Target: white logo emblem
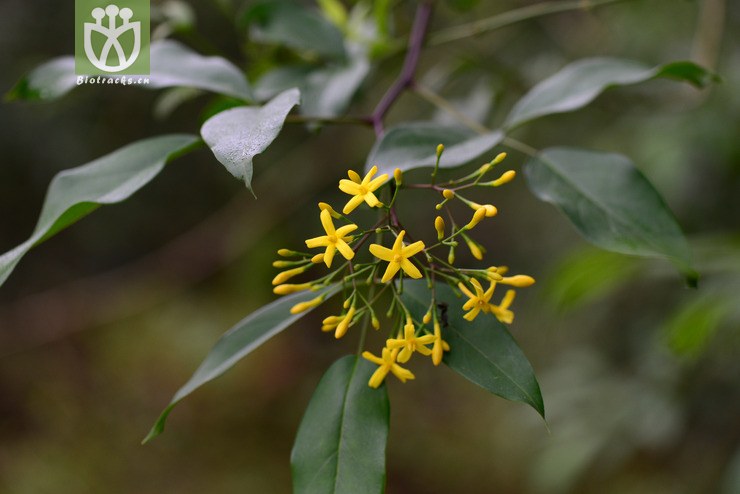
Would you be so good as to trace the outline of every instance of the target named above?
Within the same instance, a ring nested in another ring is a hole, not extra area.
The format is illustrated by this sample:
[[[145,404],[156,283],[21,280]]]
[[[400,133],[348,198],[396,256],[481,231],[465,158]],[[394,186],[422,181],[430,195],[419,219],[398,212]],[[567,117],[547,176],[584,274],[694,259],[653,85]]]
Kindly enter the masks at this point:
[[[91,14],[96,23],[84,23],[84,47],[87,58],[98,69],[108,72],[119,72],[129,67],[135,62],[139,55],[141,47],[141,22],[129,22],[133,15],[133,11],[129,8],[120,9],[117,5],[112,4],[103,9],[98,7],[92,10]],[[133,47],[127,57],[119,38],[131,29],[134,37]],[[94,31],[103,35],[106,39],[99,54],[95,53],[92,44],[92,35]],[[112,49],[115,53],[118,61],[117,65],[108,65],[108,59]],[[106,15],[108,19],[108,26],[103,26],[103,19]],[[123,22],[120,26],[117,26],[117,17],[121,18]]]

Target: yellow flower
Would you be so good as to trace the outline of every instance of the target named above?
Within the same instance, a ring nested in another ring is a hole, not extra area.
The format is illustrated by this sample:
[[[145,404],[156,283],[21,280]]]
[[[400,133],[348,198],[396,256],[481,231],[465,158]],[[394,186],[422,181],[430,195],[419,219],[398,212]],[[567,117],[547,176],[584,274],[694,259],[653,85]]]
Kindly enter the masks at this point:
[[[326,233],[326,235],[309,239],[305,241],[308,248],[322,247],[326,247],[323,260],[327,267],[331,267],[336,249],[348,260],[354,258],[354,251],[349,247],[348,242],[351,242],[352,238],[346,235],[358,228],[356,224],[351,224],[343,226],[335,230],[330,212],[325,209],[320,212],[320,219]]]
[[[383,348],[382,353],[382,357],[377,357],[372,353],[367,351],[363,352],[362,357],[378,365],[378,369],[372,375],[368,383],[370,387],[375,388],[379,387],[389,372],[393,373],[398,379],[405,383],[407,381],[415,378],[412,372],[403,368],[395,362],[399,351],[398,349],[392,350],[388,348]]]
[[[474,286],[475,294],[471,293],[469,289],[461,282],[458,285],[459,289],[470,299],[463,305],[463,310],[468,310],[469,312],[462,317],[469,321],[473,321],[479,312],[490,313],[493,307],[490,301],[495,287],[495,283],[491,281],[491,285],[488,290],[484,291],[479,281],[475,279],[471,279],[470,283]]]
[[[419,241],[407,246],[403,246],[403,238],[405,234],[405,229],[399,233],[391,250],[378,244],[371,244],[369,247],[370,252],[376,257],[382,260],[390,262],[381,280],[382,283],[390,281],[401,268],[412,278],[417,279],[423,277],[418,268],[408,259],[423,250],[425,246],[423,242]]]
[[[513,322],[514,316],[513,312],[509,309],[515,297],[515,290],[507,290],[507,292],[499,305],[491,305],[491,311],[497,318],[501,322],[506,324],[510,324]]]
[[[435,320],[434,325],[434,342],[432,350],[432,360],[434,365],[437,366],[441,363],[443,356],[444,351],[450,351],[450,346],[446,341],[442,340],[441,333],[441,329],[438,321]]]
[[[371,207],[379,206],[380,202],[373,192],[385,183],[389,179],[387,174],[381,175],[374,179],[372,178],[378,171],[377,166],[373,166],[366,176],[362,178],[355,172],[349,169],[348,174],[350,180],[344,179],[340,180],[339,185],[340,190],[350,195],[354,196],[348,202],[342,210],[345,215],[350,213],[364,201]]]
[[[387,348],[392,349],[401,349],[396,360],[400,363],[406,363],[410,358],[415,350],[423,355],[429,355],[433,352],[424,345],[432,343],[435,339],[434,335],[428,335],[416,337],[416,331],[412,319],[407,317],[407,322],[404,328],[404,337],[396,339],[388,339],[386,343]]]

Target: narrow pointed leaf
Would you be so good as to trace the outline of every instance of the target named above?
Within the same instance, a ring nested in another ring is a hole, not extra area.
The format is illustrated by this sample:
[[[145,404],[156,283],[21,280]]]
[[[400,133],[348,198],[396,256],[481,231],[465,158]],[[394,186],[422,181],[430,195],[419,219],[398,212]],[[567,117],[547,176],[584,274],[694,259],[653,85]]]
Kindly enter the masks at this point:
[[[198,142],[198,137],[189,135],[167,135],[144,140],[131,144],[82,166],[61,172],[54,177],[51,183],[37,224],[29,239],[14,249],[0,256],[0,285],[2,285],[24,255],[32,248],[88,214],[101,205],[122,202],[156,177],[169,160],[182,153]]]
[[[262,107],[238,107],[221,112],[206,121],[201,130],[201,135],[216,157],[234,177],[243,180],[250,191],[253,172],[253,158],[264,151],[278,135],[288,114],[295,105],[299,104],[300,94],[297,89],[290,89],[277,96]]]
[[[148,442],[160,434],[164,429],[166,419],[176,404],[200,387],[221,375],[262,344],[310,312],[310,310],[297,314],[291,314],[290,310],[294,305],[311,300],[322,295],[327,299],[339,291],[339,285],[332,285],[319,291],[305,291],[286,296],[262,307],[239,322],[221,337],[187,383],[178,390],[158,419],[143,442]]]
[[[464,128],[423,122],[403,124],[389,129],[380,140],[376,142],[369,155],[366,164],[366,170],[377,164],[380,173],[392,174],[395,168],[399,168],[403,171],[424,167],[434,167],[436,159],[436,149],[439,144],[444,144],[445,150],[440,163],[440,168],[450,168],[463,165],[488,152],[502,141],[503,135],[499,130],[480,135]]]
[[[571,63],[552,76],[540,82],[527,93],[514,107],[506,119],[504,128],[511,129],[532,120],[546,115],[571,111],[584,107],[609,87],[634,84],[657,78],[669,78],[688,82],[698,87],[702,87],[719,80],[717,75],[691,62],[677,62],[655,67],[651,67],[635,61],[612,58],[588,58]]]
[[[466,301],[456,295],[449,286],[437,282],[436,289],[437,303],[444,303],[447,307],[447,325],[442,328],[442,337],[450,346],[450,351],[445,353],[444,363],[470,381],[505,399],[521,402],[530,405],[544,418],[545,414],[543,399],[532,366],[505,326],[490,314],[481,314],[471,322],[464,320],[462,306]],[[431,292],[424,282],[417,281],[404,283],[403,299],[415,319],[421,320],[428,309],[431,299]]]
[[[206,90],[248,101],[253,99],[250,87],[243,73],[233,64],[221,57],[205,57],[177,42],[170,40],[161,40],[151,43],[150,60],[151,74],[142,76],[149,79],[149,84],[132,84],[132,86],[153,89],[172,87],[188,87]],[[54,59],[36,68],[18,83],[5,97],[10,100],[53,100],[66,94],[78,85],[78,77],[75,73],[74,57],[67,56]],[[120,76],[126,80],[131,79],[136,82],[140,76]],[[106,79],[107,75],[100,78]]]
[[[377,389],[370,388],[367,383],[377,367],[364,359],[354,356],[346,356],[333,364],[321,380],[307,408],[296,438],[291,457],[294,494],[383,494],[385,485],[385,456],[389,427],[389,401],[385,384]]]
[[[695,284],[697,275],[691,268],[691,256],[687,242],[673,215],[659,194],[652,185],[627,157],[622,155],[569,148],[549,148],[541,152],[526,164],[525,173],[529,187],[537,197],[556,206],[586,239],[604,249],[625,254],[666,258],[673,262],[684,274],[691,285]]]

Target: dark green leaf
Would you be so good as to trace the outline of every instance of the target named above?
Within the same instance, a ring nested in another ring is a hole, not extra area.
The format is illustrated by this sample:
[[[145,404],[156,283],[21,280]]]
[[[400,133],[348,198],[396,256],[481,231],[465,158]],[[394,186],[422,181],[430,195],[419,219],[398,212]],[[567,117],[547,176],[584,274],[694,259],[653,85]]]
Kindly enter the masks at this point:
[[[467,129],[424,122],[403,124],[389,129],[380,140],[375,143],[366,162],[366,170],[377,164],[380,173],[392,174],[395,168],[399,168],[403,171],[424,167],[433,167],[436,160],[436,149],[439,143],[444,144],[445,150],[440,163],[440,168],[451,168],[465,164],[489,151],[503,139],[502,133],[497,131],[479,135]]]
[[[243,24],[249,26],[250,37],[257,42],[280,44],[300,52],[306,52],[329,58],[340,59],[345,57],[344,42],[342,33],[338,28],[317,12],[290,1],[266,1],[250,8],[243,20]]]
[[[33,247],[90,213],[100,205],[117,203],[126,199],[152,180],[162,170],[166,163],[177,155],[181,154],[197,142],[199,138],[189,135],[166,135],[136,142],[82,166],[61,172],[55,176],[51,183],[37,224],[30,238],[22,244],[0,256],[0,286],[5,281],[22,257]]]
[[[697,275],[691,268],[691,257],[687,242],[674,217],[657,191],[628,158],[621,155],[568,148],[550,148],[541,152],[526,164],[525,172],[530,189],[542,200],[553,204],[564,213],[587,240],[604,249],[625,254],[668,258],[686,275],[689,282],[695,284]]]
[[[385,490],[385,455],[389,426],[389,401],[385,384],[377,389],[369,388],[368,382],[376,367],[367,361],[356,356],[346,356],[333,364],[322,378],[306,411],[296,438],[291,457],[294,494],[380,494]]]
[[[700,87],[719,79],[715,74],[691,62],[677,62],[652,68],[641,63],[628,60],[609,58],[588,58],[571,63],[552,76],[540,82],[533,88],[516,104],[507,118],[504,127],[510,129],[532,120],[546,115],[571,111],[584,107],[609,87],[639,83],[655,78],[664,77],[686,81]]]
[[[300,94],[297,89],[291,89],[282,93],[262,107],[243,107],[233,108],[222,112],[209,119],[201,128],[201,135],[216,157],[227,169],[235,177],[244,181],[247,187],[251,192],[251,182],[253,171],[253,157],[265,150],[278,135],[288,114],[295,105],[299,104]]]
[[[463,319],[464,312],[461,306],[466,302],[456,295],[449,286],[438,283],[436,287],[437,303],[447,304],[447,326],[442,328],[443,339],[449,343],[451,350],[445,354],[444,361],[449,367],[470,381],[505,399],[522,402],[531,405],[544,419],[545,413],[540,389],[531,365],[505,326],[491,315],[481,314],[471,322]],[[428,309],[432,294],[424,282],[405,282],[402,297],[414,318],[420,321]]]
[[[169,414],[177,403],[203,385],[221,375],[258,347],[311,311],[306,311],[299,314],[291,314],[290,309],[295,305],[322,295],[327,299],[335,294],[339,289],[339,285],[333,285],[316,292],[306,291],[286,296],[262,307],[239,322],[221,337],[187,383],[178,390],[158,419],[143,442],[147,442],[159,435],[164,429],[165,422]]]
[[[132,86],[154,89],[169,87],[188,87],[207,90],[248,101],[252,99],[251,90],[245,77],[241,71],[228,61],[220,57],[203,57],[181,44],[170,40],[162,40],[151,43],[151,73],[148,77],[151,83]],[[36,68],[25,78],[20,81],[7,95],[6,99],[41,100],[51,100],[62,96],[77,86],[74,58],[69,56],[55,59]],[[136,81],[140,76],[120,76],[126,79],[131,78]]]

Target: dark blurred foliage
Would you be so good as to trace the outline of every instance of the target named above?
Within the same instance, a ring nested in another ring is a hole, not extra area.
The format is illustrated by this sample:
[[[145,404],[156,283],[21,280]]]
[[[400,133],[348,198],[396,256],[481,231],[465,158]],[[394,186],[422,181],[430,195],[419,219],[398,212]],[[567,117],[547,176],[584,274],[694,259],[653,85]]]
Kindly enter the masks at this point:
[[[620,152],[631,157],[664,195],[691,239],[702,278],[699,290],[687,290],[668,264],[593,252],[556,211],[534,199],[521,179],[495,193],[500,215],[476,235],[490,247],[489,260],[535,276],[540,283],[517,298],[514,332],[541,379],[550,432],[532,410],[488,395],[444,368],[416,367],[417,381],[403,385],[391,382],[392,426],[389,448],[389,493],[740,493],[740,338],[737,296],[740,280],[740,50],[740,3],[729,1],[634,0],[586,12],[566,13],[529,21],[474,38],[428,48],[422,56],[420,78],[474,117],[494,127],[519,95],[569,61],[585,56],[616,56],[656,63],[689,58],[717,69],[725,82],[703,93],[666,80],[610,91],[585,110],[548,118],[518,131],[517,137],[536,147],[565,144]],[[102,209],[29,254],[0,291],[0,493],[281,493],[290,491],[289,452],[302,412],[325,367],[355,347],[352,336],[339,343],[319,332],[317,313],[266,344],[228,374],[195,394],[174,411],[165,434],[147,447],[138,444],[174,391],[186,380],[223,330],[272,297],[270,263],[277,248],[298,245],[317,230],[316,200],[341,203],[335,184],[348,167],[359,169],[374,139],[371,130],[328,126],[315,135],[291,125],[256,163],[255,200],[205,150],[179,160],[129,202]],[[84,87],[53,104],[3,104],[0,113],[0,251],[23,241],[32,229],[50,177],[137,139],[173,131],[195,132],[210,98],[204,95],[183,105],[165,120],[151,117],[159,93],[130,88]],[[73,3],[44,0],[4,0],[0,4],[0,88],[6,89],[43,60],[73,51]],[[203,53],[221,52],[250,71],[250,57],[261,59],[270,48],[244,50],[231,20],[242,7],[230,0],[192,1],[197,31],[175,36]],[[432,30],[478,19],[526,3],[454,1],[437,7]],[[399,71],[401,55],[383,61],[363,89],[351,113],[361,114],[371,108]],[[407,93],[390,114],[390,121],[443,118],[418,97]],[[416,201],[401,203],[402,213],[432,226],[432,205]],[[395,21],[397,33],[407,33],[414,4],[398,1]],[[513,152],[507,162],[518,168],[525,158]]]

